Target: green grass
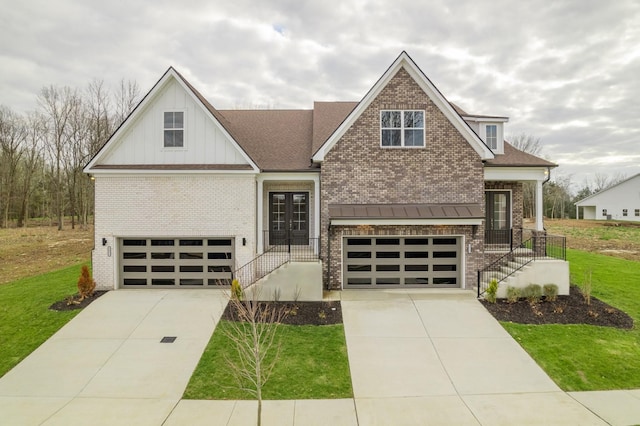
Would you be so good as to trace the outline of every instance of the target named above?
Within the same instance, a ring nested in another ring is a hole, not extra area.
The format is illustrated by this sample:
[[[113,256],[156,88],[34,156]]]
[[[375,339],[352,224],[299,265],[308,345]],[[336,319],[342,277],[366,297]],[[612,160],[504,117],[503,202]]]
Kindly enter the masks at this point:
[[[612,328],[581,325],[528,325],[509,323],[502,323],[507,330],[525,349],[564,391],[578,391],[640,388],[640,284],[640,263],[576,250],[567,250],[572,282],[580,285],[583,281],[586,273],[592,272],[592,295],[628,313],[635,321],[634,330],[621,330]]]
[[[77,292],[77,281],[80,271],[81,263],[67,268],[1,285],[0,292],[0,378],[45,341],[77,314],[79,310],[63,312],[52,311],[48,309],[51,304]]]
[[[271,400],[286,399],[319,399],[348,398],[352,397],[352,392],[343,325],[311,326],[280,325],[278,332],[282,342],[281,352],[271,377],[263,388],[263,398]],[[229,328],[229,324],[223,320],[218,325],[192,377],[183,397],[187,399],[254,399],[250,394],[237,388],[235,380],[224,358],[225,353],[232,359],[237,359],[233,345],[223,331]]]

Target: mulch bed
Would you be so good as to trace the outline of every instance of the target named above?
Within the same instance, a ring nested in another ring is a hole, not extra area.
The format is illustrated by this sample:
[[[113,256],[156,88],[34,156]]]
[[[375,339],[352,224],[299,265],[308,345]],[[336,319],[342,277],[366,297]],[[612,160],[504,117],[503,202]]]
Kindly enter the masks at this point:
[[[532,305],[527,301],[522,299],[517,302],[509,304],[505,299],[498,299],[495,305],[484,300],[482,302],[486,309],[499,321],[503,321],[526,324],[583,324],[629,329],[633,328],[633,319],[624,312],[605,303],[594,297],[591,297],[591,304],[587,305],[580,289],[576,286],[570,286],[570,296],[559,296],[557,301],[551,302],[544,301]]]
[[[293,325],[323,325],[340,324],[343,322],[340,301],[304,302],[281,302],[257,302],[263,307],[267,307],[277,309],[282,309],[287,313],[279,323]],[[234,303],[229,303],[226,308],[222,316],[223,319],[236,322],[238,317],[236,307]]]
[[[100,290],[98,291],[94,291],[93,295],[84,299],[82,302],[76,303],[70,303],[70,301],[77,301],[79,297],[78,293],[63,300],[56,302],[49,307],[50,310],[61,311],[68,311],[80,309],[84,308],[104,294],[108,291]]]

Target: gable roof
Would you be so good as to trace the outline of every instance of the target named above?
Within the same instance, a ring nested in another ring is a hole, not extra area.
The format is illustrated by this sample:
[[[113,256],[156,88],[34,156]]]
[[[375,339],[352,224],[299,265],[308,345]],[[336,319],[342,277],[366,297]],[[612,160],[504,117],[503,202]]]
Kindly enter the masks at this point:
[[[640,173],[634,175],[615,184],[596,193],[586,197],[581,200],[578,201],[574,204],[579,205],[583,205],[584,202],[600,195],[611,190],[636,178],[640,177]]]
[[[427,95],[448,119],[483,160],[491,159],[495,157],[493,153],[488,147],[463,119],[460,115],[409,56],[405,51],[403,51],[342,123],[313,155],[313,162],[322,162],[325,156],[360,116],[400,69],[405,69]]]
[[[227,129],[228,125],[222,115],[180,74],[173,67],[169,67],[163,75],[143,98],[129,115],[120,125],[107,141],[92,158],[84,168],[82,172],[89,173],[95,170],[108,168],[106,167],[97,167],[101,158],[105,157],[114,146],[119,139],[144,111],[147,106],[151,104],[156,96],[161,92],[162,88],[172,80],[177,81],[183,88],[203,110],[207,112],[223,133],[249,164],[253,170],[257,171],[258,167],[255,162],[238,143],[236,139]],[[132,165],[130,169],[140,169]],[[162,169],[160,165],[156,168]],[[185,165],[186,170],[189,165]]]

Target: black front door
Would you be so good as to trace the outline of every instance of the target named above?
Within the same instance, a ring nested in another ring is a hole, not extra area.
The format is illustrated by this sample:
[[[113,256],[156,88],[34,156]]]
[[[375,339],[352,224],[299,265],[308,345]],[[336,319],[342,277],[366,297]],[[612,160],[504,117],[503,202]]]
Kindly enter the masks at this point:
[[[269,245],[284,245],[288,244],[301,245],[305,245],[309,243],[309,202],[309,192],[277,192],[275,193],[270,193],[269,216],[270,217],[269,240]]]
[[[495,244],[500,245],[511,244],[510,191],[486,191],[486,212],[485,235],[485,244]]]

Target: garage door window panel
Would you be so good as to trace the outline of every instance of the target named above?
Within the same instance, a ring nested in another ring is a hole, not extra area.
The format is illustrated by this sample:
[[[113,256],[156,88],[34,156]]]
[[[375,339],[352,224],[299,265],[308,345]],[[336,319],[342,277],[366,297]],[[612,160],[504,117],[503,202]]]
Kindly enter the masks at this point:
[[[363,287],[370,286],[391,287],[404,285],[417,287],[426,286],[456,286],[459,281],[459,267],[461,246],[459,237],[389,237],[367,238],[348,237],[343,240],[345,249],[343,276],[345,286]]]
[[[121,239],[121,255],[120,259],[121,267],[121,284],[127,287],[146,286],[180,286],[229,285],[234,267],[233,258],[233,239],[227,238],[173,238],[155,238],[151,239],[131,238]]]

